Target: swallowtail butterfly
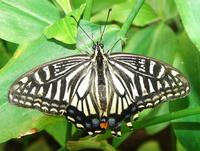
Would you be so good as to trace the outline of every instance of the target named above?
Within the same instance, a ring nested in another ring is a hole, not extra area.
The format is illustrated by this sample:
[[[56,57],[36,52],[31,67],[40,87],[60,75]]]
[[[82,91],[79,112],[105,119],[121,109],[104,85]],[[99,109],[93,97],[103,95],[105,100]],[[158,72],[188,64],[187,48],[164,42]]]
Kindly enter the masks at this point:
[[[121,122],[125,121],[130,128],[132,126],[131,121],[132,119],[137,117],[138,112],[144,109],[153,107],[164,101],[185,97],[189,93],[190,89],[187,79],[176,69],[171,66],[148,57],[124,53],[105,53],[103,49],[103,45],[101,41],[96,41],[93,46],[93,54],[89,55],[83,54],[63,58],[52,61],[39,66],[26,73],[17,79],[12,85],[9,90],[9,102],[16,105],[27,108],[35,108],[48,114],[59,115],[63,115],[79,128],[84,128],[88,133],[90,135],[101,133],[107,128],[111,129],[112,135],[121,135],[120,126]]]

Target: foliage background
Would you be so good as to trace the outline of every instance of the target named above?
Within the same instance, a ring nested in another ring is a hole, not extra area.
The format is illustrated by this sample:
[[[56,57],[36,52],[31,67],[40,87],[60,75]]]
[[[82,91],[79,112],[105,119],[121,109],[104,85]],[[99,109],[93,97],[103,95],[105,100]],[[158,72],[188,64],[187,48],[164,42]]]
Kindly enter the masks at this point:
[[[199,51],[200,47],[200,16],[199,12],[200,4],[200,0],[145,0],[104,0],[100,1],[94,0],[56,0],[0,0],[0,7],[0,100],[0,150],[27,150],[32,151],[40,149],[45,151],[56,150],[62,150],[99,149],[108,151],[123,150],[136,150],[141,151],[149,149],[152,150],[175,150],[179,151],[190,150],[198,150],[200,147],[199,141],[200,135],[200,115],[199,99],[200,65]],[[83,13],[83,20],[79,23],[91,36],[92,32],[97,40],[99,36],[99,25],[105,23],[105,17],[109,8],[113,9],[109,20],[109,24],[104,39],[105,49],[110,48],[117,39],[123,39],[123,45],[117,44],[113,51],[122,51],[149,56],[162,60],[180,69],[188,78],[191,83],[191,92],[188,97],[164,104],[151,110],[147,110],[141,113],[139,121],[133,122],[134,130],[132,131],[123,126],[123,134],[121,138],[111,137],[110,132],[94,137],[87,137],[84,132],[76,129],[62,117],[54,117],[45,115],[35,110],[19,108],[9,104],[7,99],[7,95],[9,87],[16,78],[37,65],[62,57],[77,54],[91,46],[91,41],[79,30],[77,31],[76,24],[70,17],[71,14],[79,19]],[[23,135],[27,132],[33,132],[36,131],[42,131],[31,135],[25,136],[20,139],[15,139]],[[132,20],[137,13],[137,16],[132,23]],[[76,48],[83,49],[78,51]],[[125,19],[129,16],[129,20]]]

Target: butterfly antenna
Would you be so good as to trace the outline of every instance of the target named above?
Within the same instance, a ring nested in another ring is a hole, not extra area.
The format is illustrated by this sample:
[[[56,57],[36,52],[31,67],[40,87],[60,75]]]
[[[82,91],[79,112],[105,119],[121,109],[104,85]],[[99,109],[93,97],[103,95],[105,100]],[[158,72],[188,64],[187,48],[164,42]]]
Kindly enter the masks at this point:
[[[78,27],[82,28],[81,29],[85,34],[93,43],[94,46],[95,44],[94,40],[87,34],[87,33],[78,23],[78,22],[74,16],[72,14],[71,16],[75,21],[77,23]]]
[[[102,41],[103,35],[105,31],[106,27],[108,23],[108,18],[109,20],[110,12],[112,11],[111,7],[108,11],[107,17],[106,20],[102,33],[101,32],[100,43]]]
[[[108,49],[107,53],[108,53],[113,50],[113,49],[116,45],[121,39],[118,39],[110,49]]]

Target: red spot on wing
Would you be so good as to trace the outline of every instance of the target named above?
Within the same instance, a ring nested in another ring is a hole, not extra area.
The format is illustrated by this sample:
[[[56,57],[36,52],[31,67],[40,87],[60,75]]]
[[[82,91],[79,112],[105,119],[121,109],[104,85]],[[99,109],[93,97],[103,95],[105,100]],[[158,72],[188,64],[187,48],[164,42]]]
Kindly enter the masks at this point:
[[[108,122],[102,122],[101,121],[100,126],[102,129],[107,129],[108,127]]]

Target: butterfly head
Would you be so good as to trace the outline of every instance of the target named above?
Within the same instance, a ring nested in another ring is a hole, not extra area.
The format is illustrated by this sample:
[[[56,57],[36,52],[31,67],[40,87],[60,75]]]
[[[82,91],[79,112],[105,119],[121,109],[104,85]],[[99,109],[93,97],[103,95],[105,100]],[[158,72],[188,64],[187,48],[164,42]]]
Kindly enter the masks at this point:
[[[95,43],[94,44],[92,48],[96,54],[100,54],[99,53],[103,54],[103,50],[104,46],[103,43],[102,43],[98,41]]]
[[[97,50],[103,49],[104,47],[103,43],[102,43],[98,41],[95,43],[94,43],[93,47],[92,47],[94,51]]]

